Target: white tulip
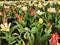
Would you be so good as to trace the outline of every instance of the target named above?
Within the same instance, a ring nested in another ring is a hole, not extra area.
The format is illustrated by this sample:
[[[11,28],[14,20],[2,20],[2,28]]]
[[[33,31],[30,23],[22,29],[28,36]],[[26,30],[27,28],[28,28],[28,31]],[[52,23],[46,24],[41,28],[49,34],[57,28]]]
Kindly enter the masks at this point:
[[[57,5],[60,5],[60,1],[56,2],[59,4]]]
[[[11,8],[8,6],[4,6],[4,8]]]
[[[41,8],[44,6],[40,3],[42,2],[39,2],[38,7]]]
[[[40,16],[45,13],[43,12],[42,12],[39,10],[38,9],[36,13]]]
[[[51,8],[51,7],[46,10],[51,13],[55,13],[56,11],[56,9],[55,8]]]
[[[28,8],[26,7],[28,6],[23,6],[21,9],[25,12],[26,12]]]
[[[29,2],[29,6],[33,6],[33,3]]]
[[[1,24],[1,29],[2,27],[1,31],[9,31],[10,29],[11,23],[7,24],[6,22],[5,24]]]

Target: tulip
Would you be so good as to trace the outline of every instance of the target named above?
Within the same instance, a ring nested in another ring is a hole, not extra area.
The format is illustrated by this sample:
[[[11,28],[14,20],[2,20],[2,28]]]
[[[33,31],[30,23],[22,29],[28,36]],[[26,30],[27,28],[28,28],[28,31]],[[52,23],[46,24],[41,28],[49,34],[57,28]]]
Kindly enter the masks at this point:
[[[18,8],[21,8],[21,5],[17,5]]]
[[[15,14],[16,18],[20,18],[19,17],[18,13]]]
[[[38,9],[36,13],[40,16],[45,13],[43,12],[42,12],[39,10]]]
[[[44,2],[43,5],[46,6],[48,5],[48,2]]]
[[[53,3],[56,4],[57,4],[57,0],[53,0]]]
[[[48,22],[47,26],[48,25],[49,28],[51,26],[51,22]]]
[[[50,39],[50,43],[53,45],[57,45],[58,41],[60,38],[57,32],[54,34],[52,34],[52,38]]]
[[[43,8],[43,6],[40,1],[38,5],[39,8]]]
[[[35,7],[39,6],[37,5],[39,4],[34,4]]]
[[[51,8],[51,7],[46,10],[50,13],[56,13],[56,9],[55,8]]]
[[[27,6],[23,6],[21,9],[25,12],[27,11]]]
[[[52,6],[53,5],[53,1],[49,1],[50,6]]]
[[[33,3],[29,2],[29,6],[33,6]]]
[[[1,24],[1,29],[2,27],[1,31],[9,31],[10,29],[11,23],[7,24],[6,22],[5,24]]]
[[[3,24],[7,23],[7,18],[3,18]]]
[[[4,6],[4,8],[11,8],[8,6]]]
[[[56,2],[59,4],[57,5],[60,5],[60,1]]]
[[[60,14],[60,9],[58,9],[58,13]]]
[[[35,12],[35,10],[32,10],[31,12],[31,16],[34,16]]]
[[[5,18],[3,18],[3,24],[1,24],[1,29],[2,27],[1,31],[9,31],[10,29],[11,23],[7,24],[7,19]]]
[[[21,16],[18,18],[20,23],[22,23],[23,19]]]
[[[1,17],[3,15],[1,11],[0,14]]]
[[[38,22],[40,24],[42,24],[43,23],[43,19],[41,17]]]

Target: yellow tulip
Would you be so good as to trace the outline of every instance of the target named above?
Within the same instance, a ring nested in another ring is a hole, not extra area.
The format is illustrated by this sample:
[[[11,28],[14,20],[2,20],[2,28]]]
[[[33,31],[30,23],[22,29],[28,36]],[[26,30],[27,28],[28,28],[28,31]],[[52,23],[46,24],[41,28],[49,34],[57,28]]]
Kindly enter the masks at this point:
[[[43,19],[41,17],[38,22],[40,24],[42,24],[43,23]]]

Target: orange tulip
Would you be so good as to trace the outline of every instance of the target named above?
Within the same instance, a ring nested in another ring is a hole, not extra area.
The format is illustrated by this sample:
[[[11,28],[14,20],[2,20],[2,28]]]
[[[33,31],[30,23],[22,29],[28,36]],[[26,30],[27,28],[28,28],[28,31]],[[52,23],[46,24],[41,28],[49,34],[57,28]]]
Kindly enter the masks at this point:
[[[48,25],[49,28],[51,26],[51,22],[48,22],[47,26]]]
[[[60,9],[58,9],[58,13],[60,14]]]
[[[22,23],[23,19],[21,16],[17,19],[19,19],[20,23]]]
[[[17,13],[15,14],[16,18],[19,18],[19,15]]]
[[[0,14],[1,17],[3,15],[1,11]]]
[[[32,10],[31,12],[31,16],[34,16],[35,12],[35,10]]]

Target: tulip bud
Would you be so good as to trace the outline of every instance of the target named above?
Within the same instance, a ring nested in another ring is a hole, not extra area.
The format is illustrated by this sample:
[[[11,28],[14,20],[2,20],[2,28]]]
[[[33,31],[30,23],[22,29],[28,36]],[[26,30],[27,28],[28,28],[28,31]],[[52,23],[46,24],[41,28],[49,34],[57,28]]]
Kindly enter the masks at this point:
[[[35,12],[34,10],[32,11],[31,12],[31,16],[34,16]]]
[[[48,22],[48,27],[52,26],[51,25],[51,22]]]
[[[3,18],[3,22],[4,24],[7,23],[7,18]]]
[[[19,20],[21,24],[23,20],[23,19],[20,15]]]
[[[19,18],[19,15],[17,13],[15,14],[16,18]]]

